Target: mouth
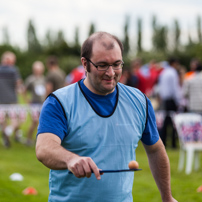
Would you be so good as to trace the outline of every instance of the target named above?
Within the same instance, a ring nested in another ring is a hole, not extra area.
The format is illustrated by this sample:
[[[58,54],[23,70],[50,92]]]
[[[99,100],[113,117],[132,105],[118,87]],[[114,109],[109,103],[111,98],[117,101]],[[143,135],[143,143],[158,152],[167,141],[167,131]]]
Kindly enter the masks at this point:
[[[114,81],[114,78],[103,78],[103,80],[107,82],[111,82]]]
[[[113,81],[113,79],[103,79],[104,81],[109,82]]]
[[[110,86],[114,84],[114,79],[103,79],[104,84],[106,85],[110,85]]]

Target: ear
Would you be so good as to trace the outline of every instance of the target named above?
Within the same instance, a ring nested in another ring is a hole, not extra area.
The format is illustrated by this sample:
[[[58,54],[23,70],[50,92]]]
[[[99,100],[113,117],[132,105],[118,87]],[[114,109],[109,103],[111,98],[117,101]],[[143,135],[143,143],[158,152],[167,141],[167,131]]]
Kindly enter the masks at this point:
[[[83,57],[81,57],[81,62],[86,72],[87,72],[87,60]]]

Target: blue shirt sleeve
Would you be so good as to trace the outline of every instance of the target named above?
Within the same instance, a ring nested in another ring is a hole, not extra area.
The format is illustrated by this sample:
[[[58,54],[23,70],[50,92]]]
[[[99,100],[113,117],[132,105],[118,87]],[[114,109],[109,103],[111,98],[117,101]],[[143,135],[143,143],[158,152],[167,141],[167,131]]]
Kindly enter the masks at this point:
[[[147,120],[146,126],[144,131],[142,135],[141,141],[145,144],[148,145],[152,145],[156,143],[159,139],[159,134],[157,128],[155,114],[150,100],[147,98],[148,111]]]
[[[61,105],[55,97],[50,95],[44,102],[42,108],[39,119],[39,123],[38,128],[37,135],[41,133],[52,133],[56,135],[62,140],[64,139],[64,138],[67,134],[67,122],[63,109]]]

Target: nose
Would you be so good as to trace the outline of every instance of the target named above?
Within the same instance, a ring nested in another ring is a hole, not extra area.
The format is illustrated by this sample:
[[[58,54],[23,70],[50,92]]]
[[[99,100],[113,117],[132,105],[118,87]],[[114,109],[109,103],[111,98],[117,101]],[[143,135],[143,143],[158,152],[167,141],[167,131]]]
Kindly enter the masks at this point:
[[[109,65],[109,67],[106,72],[107,75],[110,76],[114,76],[115,74],[115,72],[113,68],[112,69],[112,65]]]

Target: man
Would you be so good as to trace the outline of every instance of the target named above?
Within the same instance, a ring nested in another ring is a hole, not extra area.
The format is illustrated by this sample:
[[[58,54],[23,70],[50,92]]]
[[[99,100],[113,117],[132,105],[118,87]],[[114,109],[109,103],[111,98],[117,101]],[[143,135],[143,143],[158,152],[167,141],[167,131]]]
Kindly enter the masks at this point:
[[[17,89],[22,85],[22,81],[18,68],[15,66],[16,58],[15,54],[9,51],[7,51],[3,53],[1,60],[1,64],[0,68],[1,72],[1,90],[0,103],[3,104],[12,104],[17,103]]]
[[[46,76],[46,91],[47,95],[48,95],[54,91],[60,88],[65,86],[65,79],[66,75],[64,71],[60,69],[59,64],[58,66],[58,61],[56,56],[50,56],[47,61],[47,64],[48,72]]]
[[[172,147],[176,149],[176,132],[172,122],[171,115],[172,112],[176,112],[180,103],[180,98],[181,100],[180,93],[180,85],[179,76],[177,71],[179,67],[179,61],[175,58],[170,58],[168,62],[169,62],[169,66],[166,67],[162,72],[159,77],[159,95],[162,108],[166,113],[164,123],[162,129],[160,133],[161,139],[166,147],[167,133],[168,126],[171,126],[172,130]]]
[[[7,51],[5,52],[4,52],[1,58],[0,73],[0,104],[17,104],[17,91],[21,89],[22,81],[18,68],[15,66],[16,58],[15,54],[13,52]],[[2,131],[4,146],[6,147],[10,147],[10,141],[9,136],[14,132],[16,142],[17,141],[19,141],[18,132],[19,127],[20,125],[19,121],[16,116],[12,117],[11,118],[11,122],[9,126],[7,118],[1,123]]]
[[[85,70],[83,66],[81,65],[79,65],[79,66],[75,68],[66,76],[65,81],[65,85],[69,85],[75,83],[84,78],[85,78]]]
[[[190,62],[190,69],[187,73],[186,71],[184,78],[185,76],[185,80],[187,80],[191,78],[195,75],[196,70],[200,64],[200,61],[196,58],[192,58]]]
[[[202,65],[199,63],[197,67],[194,72],[194,75],[189,79],[185,80],[183,87],[184,96],[188,99],[188,110],[191,112],[199,113],[202,114],[202,96],[201,92],[202,86]]]
[[[91,35],[84,43],[81,50],[81,62],[87,73],[86,78],[74,84],[70,85],[55,92],[47,98],[42,108],[38,129],[38,133],[36,147],[36,154],[38,159],[51,170],[50,175],[50,190],[49,201],[59,202],[66,201],[74,202],[78,201],[115,202],[133,201],[132,194],[132,189],[134,174],[133,172],[124,172],[108,174],[103,174],[101,179],[100,169],[122,169],[127,168],[130,161],[135,159],[135,150],[140,139],[141,139],[145,147],[149,160],[151,170],[161,193],[162,201],[171,202],[175,201],[171,195],[170,182],[170,174],[169,161],[164,146],[159,138],[155,123],[154,113],[150,101],[139,91],[134,88],[126,86],[118,82],[121,76],[123,64],[122,57],[123,46],[119,39],[108,33],[102,32],[98,32]]]
[[[44,64],[40,61],[35,61],[32,66],[32,74],[26,78],[25,83],[25,87],[24,92],[25,100],[29,103],[40,106],[44,102],[46,94],[45,83],[45,78],[43,74],[44,72]],[[32,146],[33,145],[33,141],[32,139],[34,130],[35,130],[38,124],[39,115],[38,111],[34,111],[33,109],[32,114],[32,122],[29,128],[27,135],[26,145],[28,146]],[[27,96],[27,92],[30,92],[31,94],[31,100],[29,100]]]

